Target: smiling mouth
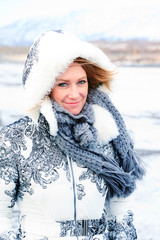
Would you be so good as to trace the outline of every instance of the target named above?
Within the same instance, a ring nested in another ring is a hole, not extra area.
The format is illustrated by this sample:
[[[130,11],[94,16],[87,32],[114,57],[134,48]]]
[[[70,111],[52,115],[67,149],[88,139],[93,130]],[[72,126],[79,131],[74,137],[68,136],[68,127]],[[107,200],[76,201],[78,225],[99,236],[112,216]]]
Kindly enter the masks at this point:
[[[74,106],[79,105],[80,101],[76,102],[68,102],[64,104],[66,104],[70,106]]]

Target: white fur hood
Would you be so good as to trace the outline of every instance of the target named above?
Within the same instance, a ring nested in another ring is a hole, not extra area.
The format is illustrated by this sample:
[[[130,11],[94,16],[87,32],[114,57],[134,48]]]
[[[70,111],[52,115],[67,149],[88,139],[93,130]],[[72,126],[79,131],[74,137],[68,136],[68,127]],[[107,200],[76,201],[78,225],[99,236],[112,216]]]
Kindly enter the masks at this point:
[[[27,57],[23,73],[23,82],[25,89],[24,93],[25,97],[25,108],[30,109],[34,108],[34,111],[32,111],[32,118],[37,119],[39,115],[39,107],[35,108],[42,100],[46,95],[50,93],[55,83],[56,78],[63,73],[72,62],[75,58],[80,57],[87,59],[95,63],[104,69],[111,70],[115,69],[115,67],[108,58],[101,50],[90,43],[86,42],[80,40],[74,36],[68,33],[58,32],[54,31],[50,31],[43,34],[36,39],[31,48]]]
[[[71,34],[59,31],[50,31],[43,34],[37,38],[31,47],[27,57],[23,73],[24,94],[25,100],[25,109],[31,109],[28,114],[36,124],[41,111],[49,123],[51,132],[54,136],[57,131],[56,119],[55,118],[51,107],[51,103],[49,98],[43,102],[42,99],[50,93],[55,83],[57,77],[63,73],[74,60],[75,58],[80,57],[84,58],[91,61],[95,63],[101,67],[107,70],[114,70],[115,66],[111,63],[109,59],[101,50],[90,43],[82,41],[77,38]],[[96,126],[99,130],[101,136],[104,129],[102,131],[101,120],[98,124],[99,115],[97,114]],[[95,108],[94,109],[103,115],[104,114],[110,119],[109,122],[112,122],[112,125],[116,125],[111,115],[103,113]],[[117,135],[117,130],[116,126],[114,128],[115,130],[112,136],[109,136],[109,139]],[[102,142],[105,137],[102,137]],[[109,133],[110,134],[110,129],[108,129]],[[105,87],[106,91],[108,89]]]

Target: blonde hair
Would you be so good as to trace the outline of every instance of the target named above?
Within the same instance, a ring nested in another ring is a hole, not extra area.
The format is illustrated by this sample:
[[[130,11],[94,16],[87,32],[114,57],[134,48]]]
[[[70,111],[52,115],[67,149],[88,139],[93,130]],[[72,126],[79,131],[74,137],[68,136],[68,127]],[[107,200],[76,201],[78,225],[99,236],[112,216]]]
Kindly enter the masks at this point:
[[[110,84],[113,79],[113,77],[116,73],[114,69],[113,71],[107,70],[102,68],[96,64],[86,59],[78,57],[73,61],[81,65],[85,71],[86,72],[89,86],[89,88],[96,88],[103,83],[104,83],[109,90],[111,90],[110,85]]]

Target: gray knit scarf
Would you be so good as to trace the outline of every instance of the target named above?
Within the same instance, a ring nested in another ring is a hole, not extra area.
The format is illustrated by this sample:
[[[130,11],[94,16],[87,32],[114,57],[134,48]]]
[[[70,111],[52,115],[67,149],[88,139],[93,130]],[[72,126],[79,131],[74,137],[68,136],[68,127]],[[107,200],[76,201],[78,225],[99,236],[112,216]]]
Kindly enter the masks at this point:
[[[145,172],[143,168],[140,163],[140,159],[134,151],[133,148],[133,144],[130,137],[127,132],[126,127],[122,118],[120,114],[111,101],[108,96],[108,95],[99,90],[93,90],[93,89],[89,91],[87,100],[85,105],[83,109],[79,115],[74,116],[64,109],[58,104],[53,100],[53,110],[57,119],[58,125],[58,132],[55,140],[57,144],[61,150],[63,152],[74,160],[86,167],[90,169],[98,175],[103,177],[107,184],[109,189],[108,194],[109,198],[115,195],[125,197],[134,191],[135,187],[135,182],[136,178],[141,179]],[[118,153],[120,160],[119,164],[116,160],[112,159],[108,156],[104,155],[102,149],[97,147],[97,130],[93,126],[94,120],[95,122],[94,113],[92,108],[92,104],[97,104],[102,107],[108,110],[112,115],[115,120],[118,127],[119,133],[118,137],[112,140],[113,146]]]

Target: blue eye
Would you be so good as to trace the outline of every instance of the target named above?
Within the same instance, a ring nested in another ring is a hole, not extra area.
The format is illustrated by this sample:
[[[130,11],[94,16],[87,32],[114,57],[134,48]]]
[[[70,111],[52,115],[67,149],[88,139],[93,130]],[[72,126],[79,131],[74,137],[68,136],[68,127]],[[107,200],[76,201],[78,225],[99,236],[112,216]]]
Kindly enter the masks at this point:
[[[81,84],[84,84],[88,81],[84,80],[82,80],[77,83]]]
[[[66,87],[68,85],[65,83],[59,83],[58,86],[62,87]]]

